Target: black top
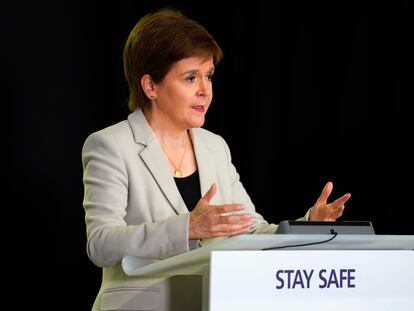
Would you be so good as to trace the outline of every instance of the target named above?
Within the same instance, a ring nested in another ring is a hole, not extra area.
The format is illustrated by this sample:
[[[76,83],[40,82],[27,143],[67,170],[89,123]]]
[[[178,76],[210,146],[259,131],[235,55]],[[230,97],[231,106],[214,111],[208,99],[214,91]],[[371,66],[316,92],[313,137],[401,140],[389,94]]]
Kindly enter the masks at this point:
[[[192,174],[186,177],[178,178],[174,177],[175,182],[182,197],[189,211],[191,211],[194,209],[201,197],[200,184],[198,170],[197,170]]]

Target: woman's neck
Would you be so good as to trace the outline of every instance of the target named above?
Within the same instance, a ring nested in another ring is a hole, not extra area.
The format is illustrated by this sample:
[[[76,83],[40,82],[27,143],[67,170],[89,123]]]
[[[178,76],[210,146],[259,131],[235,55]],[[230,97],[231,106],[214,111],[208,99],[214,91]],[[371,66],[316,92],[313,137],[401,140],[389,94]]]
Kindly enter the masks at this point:
[[[181,149],[183,147],[183,143],[188,137],[188,132],[186,128],[181,128],[177,126],[167,118],[160,118],[156,117],[149,111],[144,111],[144,114],[151,128],[162,145],[167,147],[168,149],[173,150]]]

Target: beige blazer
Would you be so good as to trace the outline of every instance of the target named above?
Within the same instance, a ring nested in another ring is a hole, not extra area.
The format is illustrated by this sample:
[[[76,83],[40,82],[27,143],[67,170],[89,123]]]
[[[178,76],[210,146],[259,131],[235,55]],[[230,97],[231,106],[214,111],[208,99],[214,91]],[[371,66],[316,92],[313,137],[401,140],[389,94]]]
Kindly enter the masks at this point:
[[[188,241],[188,210],[177,188],[167,160],[154,134],[141,110],[136,110],[125,120],[92,134],[86,139],[82,151],[85,217],[87,233],[87,253],[91,261],[96,265],[103,268],[103,280],[93,310],[142,310],[164,310],[162,306],[157,309],[150,306],[140,306],[141,297],[146,289],[151,296],[161,291],[160,280],[128,276],[124,274],[121,265],[122,258],[127,255],[141,257],[163,259],[186,252],[209,241]],[[231,160],[229,148],[223,138],[202,128],[194,128],[189,131],[193,142],[200,179],[201,193],[205,194],[213,182],[217,184],[217,191],[210,204],[243,203],[253,216],[253,222],[249,233],[274,233],[277,226],[266,222],[261,215],[257,213],[251,200],[240,181],[239,176]],[[149,300],[157,301],[154,297]]]

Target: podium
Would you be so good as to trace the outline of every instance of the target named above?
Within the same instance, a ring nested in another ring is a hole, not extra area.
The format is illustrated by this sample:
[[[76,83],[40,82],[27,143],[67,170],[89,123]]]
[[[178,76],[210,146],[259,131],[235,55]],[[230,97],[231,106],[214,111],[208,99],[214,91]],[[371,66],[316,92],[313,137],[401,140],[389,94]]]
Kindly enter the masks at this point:
[[[123,258],[122,266],[126,275],[171,277],[176,276],[199,275],[202,279],[201,311],[255,310],[268,311],[283,308],[289,310],[303,309],[310,310],[365,310],[414,310],[414,235],[338,235],[332,240],[330,235],[321,234],[263,234],[253,235],[247,234],[224,239],[200,248],[163,260],[155,260],[128,256]]]

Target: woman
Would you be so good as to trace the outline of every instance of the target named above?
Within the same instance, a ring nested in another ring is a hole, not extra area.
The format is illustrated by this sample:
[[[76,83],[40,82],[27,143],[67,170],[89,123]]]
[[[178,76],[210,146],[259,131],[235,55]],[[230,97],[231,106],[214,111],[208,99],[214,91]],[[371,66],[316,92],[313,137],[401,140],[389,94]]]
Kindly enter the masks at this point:
[[[157,310],[168,310],[168,306],[156,305],[148,306],[149,301],[162,301],[154,298],[154,294],[162,296],[163,281],[124,275],[120,261],[126,255],[149,258],[164,259],[199,247],[215,238],[248,233],[274,233],[277,226],[265,221],[255,208],[239,179],[239,175],[232,163],[229,149],[223,138],[202,128],[212,97],[212,79],[216,66],[222,58],[222,51],[216,42],[203,26],[174,10],[160,10],[141,19],[131,31],[124,49],[124,69],[130,90],[129,107],[131,111],[128,119],[90,135],[85,142],[82,152],[84,175],[84,207],[86,216],[88,256],[94,264],[103,268],[103,283],[92,310],[139,310],[147,308]],[[350,195],[346,194],[332,203],[326,203],[333,187],[330,181],[324,188],[318,201],[305,215],[302,220],[333,220],[340,216]]]

